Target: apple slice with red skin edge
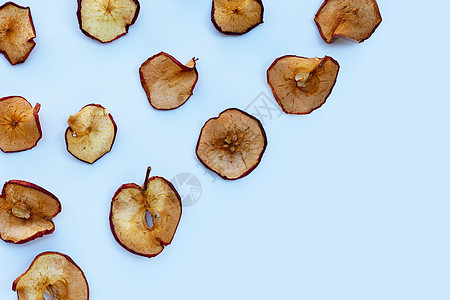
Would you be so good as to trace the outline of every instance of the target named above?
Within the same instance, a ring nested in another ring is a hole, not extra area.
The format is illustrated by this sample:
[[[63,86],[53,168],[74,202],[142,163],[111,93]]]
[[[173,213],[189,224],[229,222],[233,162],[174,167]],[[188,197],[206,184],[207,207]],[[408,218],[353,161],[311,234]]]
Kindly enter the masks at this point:
[[[146,60],[141,66],[139,70],[141,83],[147,95],[149,102],[153,108],[160,110],[170,110],[178,108],[186,102],[191,96],[198,80],[198,73],[196,67],[196,58],[191,59],[185,66],[170,55],[164,52],[160,52]]]
[[[38,255],[33,261],[27,271],[18,277],[13,283],[12,290],[17,292],[18,300],[44,299],[43,296],[44,291],[48,293],[53,300],[89,300],[89,287],[85,275],[79,266],[67,255],[56,252],[45,252]]]
[[[144,185],[141,187],[133,183],[124,184],[117,190],[111,202],[110,219],[110,226],[114,237],[119,244],[127,250],[135,254],[147,257],[153,257],[161,253],[165,246],[169,245],[172,241],[180,220],[182,212],[182,205],[180,196],[172,184],[164,178],[155,176],[149,178],[151,168],[149,167],[146,174]],[[150,213],[153,225],[149,228],[146,218],[146,211]]]
[[[263,22],[264,7],[261,0],[213,0],[212,6],[211,17],[212,23],[219,32],[229,35],[241,35],[248,32]]]
[[[22,7],[12,2],[8,2],[0,6],[0,54],[2,52],[11,65],[19,64],[25,62],[31,52],[34,48],[36,44],[33,39],[36,37],[36,34],[31,14],[31,11],[29,7]]]
[[[344,38],[356,41],[360,43],[369,38],[380,24],[382,20],[376,0],[325,0],[319,9],[315,16],[315,22],[323,39],[327,43],[332,43],[338,38]]]
[[[28,150],[36,146],[38,142],[41,138],[42,134],[38,113],[40,109],[40,105],[38,102],[33,109],[32,105],[27,100],[19,96],[8,96],[0,99],[0,149],[4,152],[16,152]]]
[[[55,226],[52,219],[61,212],[61,205],[57,197],[48,191],[32,183],[19,180],[10,180],[4,184],[2,192],[0,196],[0,238],[5,241],[17,244],[22,244],[35,239],[54,232]]]
[[[137,19],[140,9],[140,3],[136,0],[78,0],[78,5],[77,16],[80,29],[85,35],[102,43],[109,43],[127,34],[130,26],[134,24]]]
[[[114,143],[117,131],[117,127],[112,116],[109,111],[99,104],[90,104],[85,106],[76,114],[70,116],[68,120],[69,127],[67,129],[65,135],[67,149],[73,156],[82,161],[92,164],[110,151]]]
[[[326,56],[323,58],[308,58],[290,55],[277,58],[267,71],[267,80],[272,90],[274,96],[277,102],[285,113],[290,114],[308,114],[323,105],[330,94],[335,84],[339,69],[339,64],[333,58]]]
[[[201,163],[207,168],[214,172],[224,179],[233,180],[245,177],[257,167],[267,146],[267,140],[265,132],[260,121],[251,115],[236,108],[224,110],[218,117],[209,119],[202,128],[196,148],[196,154]]]

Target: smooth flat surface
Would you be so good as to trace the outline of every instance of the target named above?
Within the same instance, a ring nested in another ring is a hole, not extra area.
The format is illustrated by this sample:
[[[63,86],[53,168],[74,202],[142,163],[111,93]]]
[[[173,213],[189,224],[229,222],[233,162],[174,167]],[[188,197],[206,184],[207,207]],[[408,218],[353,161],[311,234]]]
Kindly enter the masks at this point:
[[[211,1],[189,0],[141,1],[141,13],[127,35],[110,44],[103,45],[82,35],[76,19],[76,1],[18,1],[31,8],[37,32],[37,45],[24,65],[12,66],[0,57],[0,96],[22,95],[33,104],[40,102],[43,138],[33,150],[14,154],[0,153],[0,183],[13,179],[27,180],[47,189],[59,197],[64,211],[55,218],[56,233],[23,245],[12,245],[0,241],[0,300],[17,299],[11,288],[13,280],[26,270],[36,255],[48,249],[68,254],[84,270],[90,286],[91,299],[271,299],[348,300],[450,299],[449,189],[449,118],[447,15],[450,5],[447,1],[378,1],[383,22],[370,39],[361,44],[341,41],[329,46],[321,39],[313,19],[322,1],[266,0],[264,23],[242,37],[228,37],[216,32],[209,18]],[[133,255],[118,245],[110,232],[108,220],[111,198],[122,183],[142,184],[148,164],[152,166],[154,174],[171,179],[182,173],[193,174],[201,184],[201,196],[198,183],[182,185],[179,190],[183,197],[198,200],[195,204],[184,208],[181,222],[172,244],[156,258],[148,259]],[[195,157],[195,145],[203,123],[231,106],[244,109],[262,119],[268,138],[268,147],[260,165],[246,178],[233,182],[223,181],[200,165]],[[325,105],[308,116],[291,116],[280,114],[266,81],[266,70],[276,58],[288,53],[309,57],[331,55],[341,66],[337,84]],[[150,107],[139,81],[138,68],[148,57],[164,50],[184,63],[198,56],[199,82],[191,99],[176,111],[160,112]],[[118,126],[117,139],[111,151],[92,166],[78,161],[65,150],[64,135],[67,118],[88,103],[99,103],[110,110]]]

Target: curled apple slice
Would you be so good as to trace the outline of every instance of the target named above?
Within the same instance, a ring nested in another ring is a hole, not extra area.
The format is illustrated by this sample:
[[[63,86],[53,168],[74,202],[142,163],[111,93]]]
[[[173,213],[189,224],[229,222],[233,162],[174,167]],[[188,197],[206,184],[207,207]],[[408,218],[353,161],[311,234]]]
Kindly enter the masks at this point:
[[[12,2],[8,2],[1,6],[0,7],[0,53],[3,53],[9,62],[13,65],[23,63],[28,57],[35,46],[35,42],[33,40],[36,36],[36,34],[31,15],[30,7],[22,7]]]
[[[67,129],[65,133],[67,149],[72,155],[82,161],[92,164],[104,155],[110,151],[113,145],[117,131],[117,127],[112,116],[107,109],[98,104],[89,104],[81,109],[80,112],[70,116],[68,120],[69,127]]]
[[[55,252],[45,252],[38,255],[33,261],[27,271],[17,278],[13,283],[12,289],[17,292],[18,300],[44,299],[43,295],[44,291],[48,293],[53,300],[85,300],[89,299],[89,289],[88,284],[83,272],[80,268],[69,256]]]
[[[212,118],[206,122],[201,131],[196,149],[196,153],[198,158],[203,165],[225,179],[233,180],[244,177],[250,173],[256,168],[260,161],[267,145],[267,141],[265,132],[259,120],[252,116],[236,108],[232,108],[224,111],[216,118]]]
[[[315,17],[315,22],[324,41],[328,43],[334,42],[337,38],[342,37],[361,42],[369,38],[382,21],[379,9],[376,0],[325,0],[317,13]]]
[[[285,113],[292,114],[308,114],[323,105],[334,87],[339,69],[339,65],[333,58],[326,56],[323,58],[307,58],[289,55],[277,58],[267,71],[267,79],[276,100]]]
[[[139,70],[141,82],[150,103],[155,109],[164,110],[169,110],[177,108],[185,103],[189,99],[198,80],[198,73],[196,69],[196,60],[194,57],[188,64],[184,65],[167,53],[162,52],[147,59],[141,66]]]
[[[133,183],[122,185],[116,192],[111,202],[110,221],[111,230],[116,240],[122,247],[135,254],[147,257],[154,257],[163,251],[164,247],[171,243],[180,220],[182,211],[181,198],[171,183],[162,177],[153,177],[149,178],[151,168],[148,168],[143,188]],[[152,221],[152,226],[150,227],[146,220],[146,211],[150,213]]]
[[[222,33],[230,35],[241,35],[246,33],[263,22],[263,18],[264,8],[261,0],[213,0],[212,6],[211,19],[216,29]]]

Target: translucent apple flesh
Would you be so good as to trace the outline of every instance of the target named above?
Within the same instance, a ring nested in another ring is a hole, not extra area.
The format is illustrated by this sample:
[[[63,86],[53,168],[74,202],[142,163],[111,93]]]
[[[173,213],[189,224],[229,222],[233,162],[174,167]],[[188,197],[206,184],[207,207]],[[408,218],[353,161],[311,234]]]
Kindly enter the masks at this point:
[[[261,0],[213,0],[211,16],[212,21],[217,30],[224,34],[235,35],[240,35],[248,32],[255,27],[263,22],[263,18],[264,8]]]

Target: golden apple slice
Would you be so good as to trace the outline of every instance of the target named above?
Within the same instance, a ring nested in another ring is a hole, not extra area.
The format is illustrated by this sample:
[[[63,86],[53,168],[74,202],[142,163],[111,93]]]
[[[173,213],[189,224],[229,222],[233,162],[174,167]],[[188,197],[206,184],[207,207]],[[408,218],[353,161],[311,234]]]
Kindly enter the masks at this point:
[[[126,34],[130,26],[134,24],[138,16],[140,5],[137,0],[78,0],[78,9],[77,14],[80,28],[83,33],[88,36],[103,43],[108,43]]]
[[[334,42],[337,38],[342,37],[360,42],[362,42],[370,37],[382,20],[376,0],[325,0],[317,13],[315,17],[315,21],[321,35],[325,42],[330,43]]]
[[[45,252],[38,255],[33,261],[27,271],[16,279],[13,283],[12,289],[17,292],[18,300],[39,300],[44,299],[43,295],[44,291],[48,293],[53,300],[89,300],[89,289],[88,284],[83,272],[80,268],[69,256],[56,252]]]
[[[70,116],[68,120],[69,127],[67,129],[65,133],[67,149],[72,155],[82,161],[92,164],[111,150],[116,136],[117,128],[113,118],[109,111],[102,106],[97,104],[89,104],[81,109],[78,113]]]
[[[141,66],[139,70],[141,82],[150,103],[155,109],[162,110],[169,110],[177,108],[184,104],[190,97],[193,93],[193,90],[198,80],[198,73],[196,69],[196,60],[194,57],[188,64],[184,65],[167,53],[162,52],[147,59]]]
[[[30,7],[22,7],[12,2],[8,2],[1,6],[0,7],[0,53],[3,53],[9,62],[13,65],[23,63],[28,57],[35,46],[35,42],[33,40],[36,36],[36,34],[31,15]]]
[[[267,71],[267,79],[276,100],[285,113],[292,114],[308,114],[323,105],[334,87],[339,69],[339,65],[333,58],[326,56],[323,58],[307,58],[289,55],[277,58]]]
[[[206,122],[201,131],[197,145],[196,150],[197,157],[203,165],[225,179],[234,180],[244,177],[253,171],[260,162],[263,154],[267,145],[267,141],[265,132],[259,120],[252,116],[236,108],[232,108],[224,111],[216,118],[212,118]]]
[[[154,257],[163,251],[164,247],[171,243],[180,220],[182,211],[181,198],[171,183],[162,177],[153,177],[149,178],[151,168],[148,168],[143,188],[133,183],[122,185],[116,192],[111,202],[110,221],[111,230],[116,240],[122,247],[135,254],[147,257]],[[150,214],[152,219],[152,225],[150,228],[146,220],[146,214],[147,210]]]
[[[246,33],[263,22],[263,18],[264,8],[261,0],[213,0],[211,16],[212,22],[218,31],[225,34],[232,35],[241,35]]]

